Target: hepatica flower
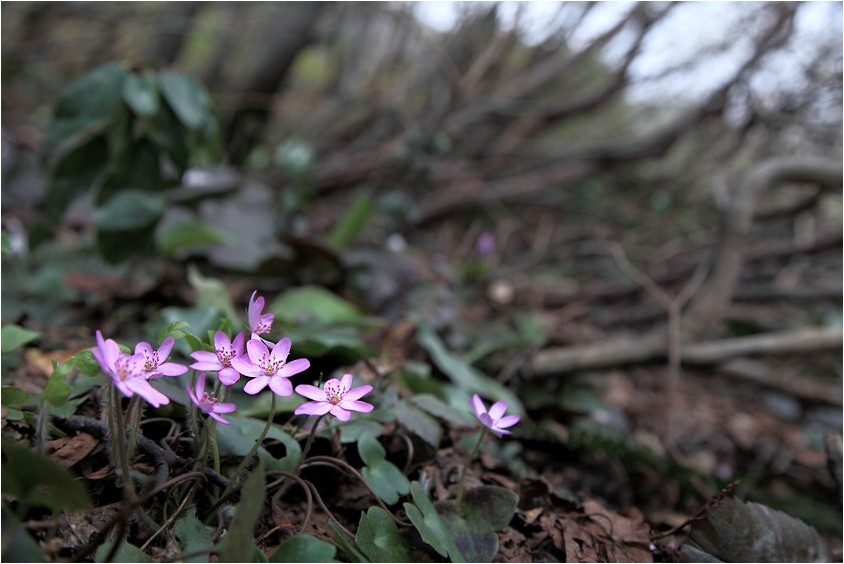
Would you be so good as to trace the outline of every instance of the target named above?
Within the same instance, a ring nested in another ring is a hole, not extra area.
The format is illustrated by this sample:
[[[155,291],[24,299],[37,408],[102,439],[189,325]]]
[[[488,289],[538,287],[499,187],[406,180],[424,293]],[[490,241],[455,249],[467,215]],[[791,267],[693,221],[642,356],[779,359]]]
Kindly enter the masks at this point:
[[[155,407],[169,403],[169,398],[153,388],[147,380],[146,360],[143,354],[128,355],[120,351],[118,344],[112,339],[104,340],[101,332],[97,330],[96,335],[97,346],[92,348],[92,353],[104,373],[111,378],[114,384],[123,395],[130,397],[137,393],[141,397]]]
[[[351,410],[364,413],[372,411],[373,405],[358,400],[372,390],[372,386],[367,385],[351,388],[353,376],[346,373],[341,379],[331,379],[325,382],[322,389],[311,385],[298,385],[295,390],[299,394],[313,401],[298,406],[293,414],[300,415],[323,415],[330,413],[340,420],[345,421],[349,420]]]
[[[223,331],[216,331],[214,339],[215,352],[203,351],[196,351],[190,354],[196,361],[189,367],[201,371],[216,371],[219,379],[224,385],[231,385],[239,380],[240,374],[232,365],[232,360],[243,355],[245,334],[241,331],[232,342]]]
[[[511,434],[506,429],[518,423],[521,418],[517,415],[504,415],[507,408],[507,402],[501,401],[494,403],[488,411],[478,395],[474,394],[471,399],[470,403],[475,415],[485,427],[489,429],[499,437],[505,434]]]
[[[144,369],[147,378],[154,379],[160,378],[166,376],[176,376],[184,374],[188,371],[188,367],[175,363],[166,361],[170,354],[175,340],[172,336],[168,336],[162,342],[157,350],[153,350],[152,346],[146,342],[139,342],[135,348],[135,355],[141,354],[144,359]]]
[[[211,417],[223,424],[228,424],[230,423],[218,414],[235,412],[236,406],[234,403],[225,403],[221,402],[211,393],[205,393],[206,376],[204,372],[198,376],[195,386],[195,391],[190,389],[189,385],[185,387],[192,402],[202,411]]]
[[[265,299],[261,296],[256,298],[257,291],[254,291],[250,298],[247,312],[248,314],[248,323],[253,339],[258,338],[259,335],[269,333],[271,329],[274,319],[274,315],[269,313],[265,314],[262,313],[265,303]]]
[[[288,363],[287,359],[291,346],[290,338],[282,338],[270,351],[263,341],[258,338],[253,338],[246,343],[247,354],[236,357],[231,360],[232,367],[240,373],[253,379],[244,386],[244,392],[254,395],[258,393],[268,385],[274,393],[280,396],[290,396],[293,392],[292,384],[288,381],[290,377],[307,369],[311,365],[307,359],[297,359]]]

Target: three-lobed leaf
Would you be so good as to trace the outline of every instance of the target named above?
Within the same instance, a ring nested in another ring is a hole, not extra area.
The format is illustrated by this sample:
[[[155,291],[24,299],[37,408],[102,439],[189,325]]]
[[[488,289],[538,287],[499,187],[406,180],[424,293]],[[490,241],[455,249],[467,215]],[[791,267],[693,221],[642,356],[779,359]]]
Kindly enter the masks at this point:
[[[370,507],[366,513],[362,512],[355,538],[355,542],[362,552],[373,562],[410,562],[411,558],[404,538],[400,535],[397,525],[386,511],[379,507]]]
[[[358,450],[366,465],[361,471],[365,480],[380,498],[390,505],[399,501],[399,496],[408,493],[410,487],[410,483],[406,476],[393,464],[385,459],[386,452],[375,437],[369,433],[363,433],[358,442]]]
[[[336,547],[329,543],[316,538],[310,535],[302,534],[287,539],[280,544],[269,561],[275,563],[282,562],[295,563],[318,562],[333,562],[336,554]]]

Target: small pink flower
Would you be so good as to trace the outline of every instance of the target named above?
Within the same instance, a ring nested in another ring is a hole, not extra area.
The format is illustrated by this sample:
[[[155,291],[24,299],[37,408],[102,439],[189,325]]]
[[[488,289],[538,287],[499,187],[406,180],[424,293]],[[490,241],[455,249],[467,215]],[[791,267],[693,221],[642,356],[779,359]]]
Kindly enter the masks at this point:
[[[274,318],[274,314],[262,314],[265,303],[264,297],[256,297],[257,291],[254,291],[249,301],[248,310],[248,320],[249,326],[253,339],[258,338],[259,335],[269,333],[271,329]]]
[[[146,359],[143,354],[128,355],[122,352],[116,342],[110,339],[104,340],[99,329],[96,333],[97,346],[92,348],[92,353],[104,373],[111,378],[114,384],[123,395],[131,397],[136,393],[155,407],[169,403],[168,397],[154,389],[148,381],[145,366]]]
[[[372,411],[373,405],[358,400],[372,390],[372,386],[365,385],[350,389],[353,377],[351,374],[345,374],[341,380],[331,379],[326,382],[321,389],[311,385],[298,385],[295,390],[299,394],[313,401],[301,405],[294,410],[294,415],[322,415],[330,413],[343,422],[350,419],[350,411],[354,411],[366,413]]]
[[[165,362],[169,356],[175,340],[172,336],[168,336],[162,342],[158,349],[154,351],[150,344],[146,342],[139,342],[135,348],[135,354],[141,354],[144,358],[144,370],[148,379],[156,379],[166,376],[180,376],[188,371],[188,367],[172,362]]]
[[[244,333],[240,332],[232,342],[224,332],[217,331],[214,338],[215,352],[203,351],[196,351],[190,354],[196,361],[189,367],[201,371],[216,371],[221,382],[226,385],[231,385],[239,380],[240,374],[232,365],[232,360],[237,357],[243,355],[244,349]]]
[[[228,424],[230,423],[218,414],[223,413],[230,413],[236,410],[236,405],[233,403],[221,403],[213,394],[205,392],[206,375],[203,373],[198,376],[195,386],[195,391],[190,389],[189,385],[185,387],[192,402],[202,411],[211,417],[223,424]]]
[[[471,399],[470,403],[475,415],[483,425],[490,429],[493,433],[500,437],[505,434],[510,434],[510,432],[504,429],[511,427],[520,421],[519,415],[512,415],[504,416],[507,406],[507,402],[501,401],[494,403],[488,411],[478,395],[474,394]]]
[[[496,245],[496,240],[494,235],[488,231],[483,231],[476,240],[476,249],[479,255],[483,257],[488,257],[494,254]]]
[[[253,379],[244,386],[244,392],[254,395],[258,393],[268,385],[274,393],[280,396],[290,396],[294,392],[288,378],[309,368],[310,362],[306,359],[298,359],[287,363],[287,359],[291,346],[290,338],[282,338],[273,348],[271,352],[260,338],[252,338],[246,344],[247,354],[236,357],[231,360],[232,367],[245,376]]]

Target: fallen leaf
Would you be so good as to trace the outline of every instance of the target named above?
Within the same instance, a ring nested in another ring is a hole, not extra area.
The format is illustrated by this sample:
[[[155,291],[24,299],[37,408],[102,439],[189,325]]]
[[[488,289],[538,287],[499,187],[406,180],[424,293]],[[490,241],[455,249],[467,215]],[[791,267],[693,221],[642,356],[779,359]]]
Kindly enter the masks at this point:
[[[65,467],[70,467],[86,457],[99,444],[99,440],[87,433],[80,433],[71,437],[62,437],[49,442],[49,446],[54,450],[50,455],[56,462]]]

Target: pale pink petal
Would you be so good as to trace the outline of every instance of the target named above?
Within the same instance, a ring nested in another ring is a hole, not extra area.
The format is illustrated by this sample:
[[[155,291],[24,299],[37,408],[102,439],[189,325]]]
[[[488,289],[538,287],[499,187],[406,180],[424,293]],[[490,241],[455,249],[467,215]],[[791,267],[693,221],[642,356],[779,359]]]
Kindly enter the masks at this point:
[[[279,370],[278,375],[285,377],[289,377],[304,371],[310,367],[310,362],[306,359],[296,359],[286,364]]]
[[[231,360],[231,364],[234,369],[241,374],[251,377],[258,377],[264,374],[262,370],[247,360],[247,357],[243,356],[239,356]]]
[[[507,408],[507,402],[503,401],[500,401],[493,404],[490,408],[488,413],[493,420],[497,420],[503,416]]]
[[[91,350],[92,354],[103,372],[110,373],[112,368],[107,364],[101,349],[97,347],[93,347]]]
[[[484,425],[491,428],[493,427],[493,421],[489,415],[488,413],[482,413],[479,417],[479,419],[483,425]]]
[[[196,360],[196,361],[208,363],[215,363],[219,364],[219,360],[216,353],[202,350],[192,352],[190,356]]]
[[[368,385],[363,385],[350,390],[344,395],[344,400],[356,400],[362,397],[372,391],[372,386]]]
[[[169,356],[175,341],[174,337],[168,336],[163,340],[158,349],[158,356],[161,361],[166,360]]]
[[[110,339],[104,340],[100,331],[95,332],[98,345],[104,364],[109,367],[114,367],[114,364],[121,352],[116,342]]]
[[[188,371],[188,367],[176,363],[168,362],[162,364],[158,366],[158,371],[165,376],[176,376],[184,374]]]
[[[134,354],[140,354],[151,355],[153,352],[152,346],[146,342],[138,342],[134,350]]]
[[[259,317],[264,305],[264,298],[262,297],[255,298],[257,290],[253,292],[250,298],[248,306],[248,320],[250,329],[254,329],[259,321]]]
[[[195,394],[197,399],[197,403],[199,403],[199,398],[203,397],[206,384],[206,377],[205,373],[201,373],[198,377],[195,383]]]
[[[270,378],[269,386],[274,393],[284,397],[293,395],[293,386],[287,378],[276,376]]]
[[[330,411],[331,414],[335,416],[338,420],[343,421],[349,421],[351,414],[348,410],[343,409],[339,404],[333,406]]]
[[[186,385],[186,390],[188,394],[190,399],[195,405],[199,405],[199,399],[196,395],[192,389],[191,391],[190,384]]]
[[[130,373],[134,375],[140,375],[145,374],[145,357],[141,354],[133,354],[129,359],[127,363]]]
[[[214,405],[213,410],[218,413],[230,413],[235,411],[237,406],[233,403],[220,403]]]
[[[360,412],[367,413],[373,411],[373,406],[370,404],[365,402],[352,400],[343,399],[337,404],[342,408],[347,410]]]
[[[218,361],[214,362],[208,361],[199,361],[201,362],[196,362],[190,365],[190,368],[201,371],[219,371],[223,369],[222,364]]]
[[[128,397],[132,397],[134,394],[133,390],[128,387],[125,383],[113,378],[114,384],[117,388],[124,396]]]
[[[236,336],[234,340],[231,344],[231,346],[235,351],[238,355],[243,349],[245,336],[244,332],[239,332]]]
[[[491,428],[492,432],[498,435],[498,436],[507,435],[511,434],[511,432],[506,430],[495,427],[496,428]]]
[[[241,374],[238,371],[231,367],[226,367],[219,370],[218,375],[219,380],[225,385],[230,386],[237,382],[239,379]]]
[[[167,396],[156,390],[150,385],[148,381],[142,378],[132,378],[125,381],[126,387],[139,395],[154,407],[158,407],[169,403],[169,399]]]
[[[222,417],[213,412],[209,412],[208,415],[222,424],[228,425],[230,423]]]
[[[215,349],[219,350],[224,349],[228,349],[231,345],[231,341],[225,333],[221,331],[217,331],[214,336],[214,343]]]
[[[303,404],[297,407],[294,412],[294,415],[323,415],[329,412],[334,406],[329,402],[312,401]]]
[[[516,415],[510,415],[503,417],[496,422],[495,426],[500,429],[510,427],[516,424],[520,421],[520,416]]]
[[[271,356],[274,360],[281,360],[282,362],[286,361],[290,351],[291,345],[291,340],[286,337],[278,341],[278,342],[274,347]]]
[[[247,383],[244,387],[244,391],[250,395],[254,395],[262,391],[270,382],[270,378],[265,376],[260,377],[256,377]]]
[[[344,389],[349,390],[351,387],[353,379],[353,376],[350,374],[344,374],[340,380],[340,384]]]
[[[486,408],[482,401],[478,395],[479,394],[474,394],[471,399],[470,403],[473,410],[476,416],[480,418],[482,414],[486,414]]]
[[[300,385],[296,386],[295,391],[300,395],[309,399],[317,401],[327,401],[327,397],[324,390],[314,386],[305,384]]]
[[[269,351],[265,344],[259,339],[250,339],[246,345],[248,356],[251,361],[256,364],[260,363],[269,352]]]

